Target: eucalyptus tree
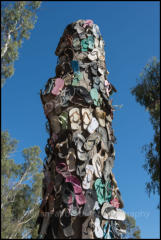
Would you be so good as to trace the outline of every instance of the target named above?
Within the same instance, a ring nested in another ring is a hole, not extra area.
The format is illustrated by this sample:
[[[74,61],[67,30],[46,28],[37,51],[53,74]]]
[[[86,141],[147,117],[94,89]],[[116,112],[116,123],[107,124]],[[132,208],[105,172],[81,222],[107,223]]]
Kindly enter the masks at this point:
[[[22,45],[24,39],[29,39],[30,35],[30,31],[33,29],[37,19],[36,13],[41,4],[41,1],[9,1],[11,2],[2,1],[1,10],[1,86],[3,86],[7,78],[11,77],[14,73],[14,64],[15,60],[17,60],[19,55],[18,52],[19,49]]]

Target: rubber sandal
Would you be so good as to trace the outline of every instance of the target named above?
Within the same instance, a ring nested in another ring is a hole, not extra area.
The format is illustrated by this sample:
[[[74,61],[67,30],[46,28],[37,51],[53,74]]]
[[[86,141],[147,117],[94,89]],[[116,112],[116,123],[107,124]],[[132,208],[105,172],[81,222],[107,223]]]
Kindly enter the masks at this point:
[[[93,61],[90,66],[90,71],[92,75],[93,76],[97,77],[98,74],[97,73],[98,69],[97,62],[95,62]]]
[[[66,158],[68,154],[69,143],[68,142],[68,138],[65,139],[65,140],[61,142],[56,144],[55,148],[58,149],[58,154],[57,154],[59,158],[63,159],[67,159]]]
[[[45,90],[44,90],[43,94],[49,94],[51,91],[53,87],[55,78],[49,78],[45,86]]]
[[[85,31],[85,29],[81,26],[79,26],[81,25],[77,22],[74,27],[74,28],[78,33],[79,34]]]
[[[100,155],[98,152],[97,154],[95,154],[92,160],[92,164],[94,168],[94,172],[96,177],[99,178],[103,177],[102,176],[102,174],[103,164],[101,160]]]
[[[59,186],[62,186],[63,180],[63,175],[59,174],[58,173],[55,177],[55,180],[54,183],[55,181],[54,186],[54,190],[57,194],[58,193],[61,191],[61,187]]]
[[[80,127],[81,122],[80,117],[79,108],[74,108],[69,111],[69,116],[71,124],[71,128],[72,130],[76,130],[80,129],[81,125]]]
[[[115,195],[119,201],[120,205],[119,208],[124,208],[124,203],[122,199],[121,194],[118,188],[113,191],[115,191]]]
[[[64,55],[67,56],[68,61],[71,61],[73,59],[74,53],[72,49],[73,48],[65,48],[64,51]]]
[[[68,166],[68,171],[71,172],[75,171],[76,169],[76,159],[75,150],[72,148],[70,148],[67,156],[66,162]]]
[[[82,40],[81,41],[81,51],[83,52],[87,52],[88,51],[88,47],[89,43],[88,42],[88,38],[84,38],[84,34],[85,36],[84,32],[83,34],[80,34],[79,36]],[[82,38],[83,38],[84,39],[82,39]]]
[[[62,112],[60,116],[59,114],[59,121],[63,130],[64,130],[68,129],[68,112]]]
[[[82,136],[84,135],[79,134],[81,133],[77,131],[77,133],[76,131],[73,135],[73,141],[74,141],[77,148],[77,155],[79,159],[79,160],[83,161],[87,161],[88,160],[88,156],[87,152],[85,152],[82,148],[84,144],[85,140],[86,139]]]
[[[92,98],[91,98],[90,94],[87,89],[81,86],[76,86],[75,89],[75,94],[84,99],[87,104],[92,104],[93,102]]]
[[[87,129],[87,128],[90,123],[92,119],[92,114],[88,108],[82,108],[82,112],[83,124],[83,128],[86,129]]]
[[[106,239],[114,239],[115,238],[111,230],[110,222],[108,220],[107,222],[104,226],[103,230],[104,234],[103,238]]]
[[[105,127],[106,112],[105,112],[98,107],[96,107],[95,112],[96,117],[101,127]]]
[[[94,185],[95,191],[96,189],[97,197],[98,201],[101,206],[104,202],[108,202],[111,201],[111,194],[112,196],[111,186],[109,181],[106,181],[104,184],[101,178],[99,178],[95,181]]]
[[[69,171],[68,173],[67,166],[65,163],[59,163],[56,167],[56,171],[59,173],[65,178],[69,176],[71,176],[71,174]]]
[[[75,90],[73,86],[70,85],[68,86],[62,90],[59,96],[60,96],[60,105],[64,107],[67,107],[70,101],[71,101],[75,94]]]
[[[79,51],[81,49],[81,45],[80,40],[79,38],[74,38],[73,41],[73,47],[75,51]]]
[[[89,125],[87,129],[90,134],[94,133],[95,131],[99,126],[97,119],[93,117],[90,124]]]
[[[67,74],[62,77],[62,78],[64,81],[64,85],[67,86],[71,84],[74,77],[74,75],[72,74],[67,73]]]
[[[95,223],[95,228],[94,232],[96,237],[99,238],[103,238],[103,231],[100,224],[100,219],[97,217],[96,216]]]
[[[107,132],[105,128],[99,126],[98,131],[97,129],[98,133],[102,134],[101,135],[101,141],[102,139],[101,144],[102,149],[104,149],[108,154],[110,150],[109,147],[110,147],[108,143],[107,136]]]
[[[75,176],[71,175],[72,176],[67,176],[65,181],[67,182],[71,182],[73,185],[75,196],[76,200],[79,205],[81,205],[85,204],[86,200],[84,195],[83,194],[80,180]]]
[[[111,220],[110,225],[111,223],[111,229],[115,236],[119,237],[120,239],[122,234],[126,234],[126,225],[122,222],[124,221],[118,221],[120,220],[114,221],[116,220]]]
[[[95,132],[92,134],[90,134],[88,138],[87,138],[85,143],[84,144],[84,148],[88,151],[92,150],[94,146],[98,144],[99,143],[101,139],[101,135],[99,133]]]
[[[117,209],[109,203],[107,202],[105,202],[102,207],[101,210],[101,214],[104,219],[111,220],[117,220],[124,221],[126,217],[125,212],[121,209]]]
[[[120,204],[118,199],[116,198],[114,198],[114,199],[110,201],[110,204],[116,208],[120,208],[119,207]]]
[[[89,189],[86,191],[85,198],[86,196],[86,202],[83,208],[83,210],[82,215],[85,216],[90,216],[92,213],[95,203],[97,199],[97,195],[95,190]]]
[[[95,48],[92,50],[93,51],[88,54],[88,59],[92,61],[94,61],[98,59],[98,58],[101,54],[98,48]]]
[[[74,201],[74,192],[73,185],[69,182],[64,182],[61,189],[61,194],[63,203],[67,204],[65,205],[72,204]]]
[[[114,158],[112,157],[108,157],[104,164],[103,174],[105,181],[107,181],[109,177],[111,172],[112,172],[112,170],[114,163]]]
[[[93,27],[93,20],[87,19],[89,20],[85,20],[83,26],[83,28],[86,28],[88,26],[89,27]]]
[[[98,92],[96,88],[92,88],[90,92],[91,97],[93,100],[95,106],[98,106],[98,102],[99,96]]]
[[[108,135],[108,140],[111,141],[112,140],[111,136],[111,132],[110,129],[111,131],[110,124],[108,121],[106,124],[106,128]]]
[[[72,228],[71,221],[71,217],[69,213],[68,209],[64,208],[60,214],[60,218],[59,219],[60,223],[63,228],[63,232],[65,236],[66,237],[70,237],[74,235],[74,232]]]
[[[88,48],[91,50],[95,49],[94,48],[94,39],[92,35],[88,35]]]
[[[93,180],[93,175],[94,169],[92,165],[87,164],[86,167],[86,174],[84,178],[82,183],[82,187],[85,189],[89,189],[91,185],[91,181]]]
[[[51,134],[55,133],[57,135],[61,130],[61,126],[60,125],[58,116],[54,115],[53,111],[52,113],[51,111],[48,115],[49,122],[51,131]]]
[[[94,239],[94,232],[93,234],[94,230],[94,216],[92,216],[94,215],[90,216],[87,218],[86,219],[83,223],[82,226],[82,239]],[[93,221],[93,225],[92,223]]]
[[[80,214],[80,210],[76,201],[75,196],[74,198],[74,202],[70,204],[69,203],[68,209],[71,216],[78,216]]]
[[[101,36],[99,28],[99,26],[95,24],[93,24],[93,29],[92,27],[93,34],[95,37],[99,39],[100,35]]]
[[[86,164],[86,162],[81,163],[83,164],[77,164],[76,174],[81,178],[85,176],[86,172],[85,168]]]

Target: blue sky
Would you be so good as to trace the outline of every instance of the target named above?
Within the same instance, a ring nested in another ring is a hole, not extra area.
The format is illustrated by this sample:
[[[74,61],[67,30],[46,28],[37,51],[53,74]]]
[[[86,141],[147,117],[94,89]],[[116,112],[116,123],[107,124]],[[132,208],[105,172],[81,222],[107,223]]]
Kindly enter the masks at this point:
[[[15,75],[10,79],[8,79],[2,90],[2,130],[8,130],[11,136],[19,140],[17,152],[14,155],[17,161],[22,161],[21,152],[24,148],[36,145],[40,146],[42,151],[41,156],[43,160],[45,156],[44,148],[48,137],[45,128],[46,121],[39,95],[40,88],[43,88],[48,78],[55,76],[55,70],[57,58],[54,53],[60,38],[66,26],[70,23],[79,19],[92,19],[95,23],[99,25],[102,36],[105,42],[106,64],[109,71],[109,80],[116,88],[118,92],[112,95],[113,103],[118,105],[123,104],[121,110],[115,110],[113,124],[114,132],[117,139],[117,144],[115,144],[116,155],[115,164],[113,170],[121,192],[125,207],[124,210],[130,215],[134,216],[137,224],[141,229],[141,238],[159,238],[160,234],[159,221],[159,212],[156,208],[159,200],[158,196],[154,196],[148,197],[145,191],[145,184],[149,177],[142,167],[144,163],[144,155],[141,151],[143,145],[149,143],[153,138],[153,130],[149,120],[149,116],[145,109],[138,104],[130,93],[130,89],[136,85],[136,80],[146,63],[150,60],[152,56],[160,57],[159,12],[159,2],[153,1],[124,2],[96,1],[52,2],[44,1],[41,6],[38,12],[38,20],[29,40],[25,40],[19,54],[19,59],[15,64]]]

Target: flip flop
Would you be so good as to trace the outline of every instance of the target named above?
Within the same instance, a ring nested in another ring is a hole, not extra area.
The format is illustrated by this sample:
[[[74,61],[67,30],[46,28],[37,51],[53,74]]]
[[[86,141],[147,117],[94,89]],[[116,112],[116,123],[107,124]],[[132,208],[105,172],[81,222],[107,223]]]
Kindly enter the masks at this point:
[[[96,154],[95,154],[92,160],[92,164],[94,168],[94,171],[95,175],[97,178],[101,178],[102,176],[103,163],[101,161],[100,154],[98,153]]]
[[[98,121],[97,122],[96,118],[93,117],[90,124],[89,125],[87,129],[90,134],[94,133],[95,131],[99,126]]]
[[[58,134],[61,130],[59,119],[59,117],[52,112],[51,111],[48,115],[48,117],[50,125],[51,133],[54,134],[52,133]]]
[[[82,227],[82,239],[94,239],[94,217],[93,215],[88,217],[87,217],[85,221],[83,222]]]
[[[75,196],[74,198],[74,202],[70,204],[69,203],[68,209],[71,216],[78,216],[80,214],[80,210],[76,201]]]
[[[70,175],[72,176],[67,176],[65,181],[67,182],[71,182],[73,185],[75,196],[76,200],[79,205],[84,205],[86,202],[85,196],[83,194],[80,180],[75,176],[74,176]]]
[[[101,135],[101,141],[102,139],[101,144],[102,149],[104,149],[108,154],[109,150],[110,152],[107,138],[107,132],[105,128],[99,126],[98,131],[97,129],[98,133],[102,134]]]
[[[83,28],[86,28],[88,25],[88,27],[92,27],[93,25],[93,20],[87,19],[89,20],[85,20],[83,26]]]
[[[69,116],[71,125],[71,129],[73,130],[77,130],[80,129],[81,126],[79,125],[81,124],[80,115],[79,108],[72,108],[69,112]]]
[[[86,129],[87,129],[87,128],[90,123],[92,119],[92,114],[88,108],[82,108],[82,112],[83,124],[83,128]]]
[[[111,225],[111,229],[115,236],[119,237],[120,239],[122,234],[126,234],[126,225],[122,222],[124,221],[118,221],[120,220],[114,221],[116,220],[111,220],[110,225]]]
[[[94,169],[92,165],[87,164],[86,167],[86,174],[84,178],[82,183],[82,187],[85,189],[89,189],[91,184],[91,182],[93,179],[93,175]]]
[[[62,112],[59,116],[59,121],[61,125],[63,130],[69,129],[68,128],[68,112]]]
[[[83,208],[83,210],[82,215],[85,216],[90,216],[92,213],[93,209],[95,205],[95,203],[97,200],[97,196],[96,191],[92,189],[88,189],[86,192],[85,196],[86,198],[86,202]]]
[[[95,111],[96,117],[101,127],[105,127],[105,124],[106,112],[105,112],[98,107],[96,107]]]
[[[63,228],[63,232],[65,236],[66,237],[70,237],[74,235],[74,231],[73,230],[71,221],[71,217],[67,208],[64,208],[60,214],[59,220],[61,225]]]
[[[64,80],[61,78],[56,78],[55,81],[55,85],[52,90],[51,93],[54,95],[59,95],[60,93],[60,92],[64,86]]]
[[[92,104],[93,102],[93,101],[90,94],[87,89],[81,86],[77,86],[73,87],[75,88],[75,94],[84,99],[87,104]]]
[[[95,181],[94,185],[95,191],[96,189],[97,197],[98,201],[101,206],[104,202],[109,202],[111,199],[112,192],[110,182],[108,181],[107,180],[104,184],[101,178],[99,178]]]
[[[76,147],[77,145],[77,155],[79,159],[79,160],[83,161],[87,161],[88,160],[88,156],[87,152],[85,152],[82,148],[84,144],[85,140],[85,139],[81,133],[77,131],[73,134],[73,142],[74,140]]]
[[[95,221],[94,225],[95,223],[95,228],[94,232],[96,237],[99,238],[103,238],[103,231],[100,224],[100,220],[97,216],[95,220]]]
[[[88,59],[92,61],[94,61],[98,59],[98,58],[101,54],[98,48],[93,48],[92,53],[91,51],[88,55]]]
[[[117,220],[124,221],[126,219],[126,215],[124,211],[121,209],[117,209],[109,203],[107,202],[105,202],[102,207],[101,210],[101,215],[102,215],[104,219],[111,220]]]
[[[81,178],[85,176],[86,174],[85,165],[86,167],[86,162],[82,163],[81,165],[79,164],[77,164],[76,174]]]
[[[62,200],[64,204],[65,203],[68,207],[68,204],[72,204],[74,201],[74,192],[73,185],[69,182],[64,182],[61,189]]]
[[[110,201],[110,204],[114,206],[115,208],[119,208],[119,206],[120,204],[118,199],[116,198],[114,198],[114,199]]]
[[[67,73],[67,74],[62,77],[62,78],[64,81],[64,85],[66,86],[71,85],[72,81],[74,77],[74,75],[72,74]]]
[[[72,148],[70,148],[68,152],[68,153],[67,157],[66,162],[68,166],[68,171],[71,172],[75,171],[76,169],[76,159],[75,150]]]
[[[56,167],[56,171],[60,174],[65,178],[69,176],[71,176],[71,174],[69,171],[68,173],[67,166],[65,163],[59,163]]]
[[[93,100],[95,106],[98,106],[98,102],[99,96],[98,92],[96,88],[92,88],[90,92],[91,97]]]
[[[103,175],[106,182],[107,181],[109,177],[111,172],[112,172],[112,170],[114,163],[114,158],[112,157],[108,157],[106,161],[105,162],[103,171]]]
[[[53,87],[55,78],[49,78],[45,86],[45,90],[44,90],[43,94],[49,94],[51,91]]]
[[[84,147],[87,151],[91,151],[95,145],[96,146],[101,140],[101,135],[99,133],[95,132],[92,134],[90,134],[88,138],[87,137],[85,144],[84,142]]]
[[[73,86],[71,85],[69,85],[65,87],[61,92],[59,96],[60,96],[60,105],[64,107],[67,107],[70,101],[71,101],[75,94],[75,90]]]
[[[69,143],[68,142],[68,138],[65,139],[65,140],[61,142],[56,144],[55,149],[58,149],[58,154],[57,154],[59,158],[63,159],[67,159],[66,158],[68,154]]]

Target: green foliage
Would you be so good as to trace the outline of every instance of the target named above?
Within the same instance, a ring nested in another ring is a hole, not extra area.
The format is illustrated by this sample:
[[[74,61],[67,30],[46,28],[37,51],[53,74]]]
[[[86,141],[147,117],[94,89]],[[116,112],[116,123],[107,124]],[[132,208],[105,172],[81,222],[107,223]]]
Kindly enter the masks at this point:
[[[146,183],[146,188],[149,195],[149,197],[151,192],[160,194],[160,62],[158,62],[156,58],[153,58],[151,62],[146,65],[143,71],[140,75],[139,84],[138,82],[137,86],[132,89],[131,93],[136,97],[136,101],[143,105],[149,113],[150,115],[150,120],[152,124],[154,131],[154,136],[153,141],[149,144],[144,146],[143,149],[145,152],[145,156],[146,158],[145,163],[143,166],[150,176],[151,180],[151,181]]]
[[[40,7],[41,3],[41,1],[18,1],[14,2],[10,2],[6,4],[3,2],[1,10],[1,86],[3,86],[7,78],[11,77],[14,73],[14,63],[18,58],[18,50],[21,46],[24,38],[25,39],[29,39],[30,35],[30,31],[33,29],[35,24],[37,20],[36,12],[39,7]]]
[[[24,159],[20,164],[16,163],[10,156],[15,152],[17,143],[18,141],[10,138],[9,133],[6,131],[1,133],[1,178],[2,182],[1,187],[1,216],[2,228],[1,232],[2,238],[9,239],[7,238],[17,239],[21,239],[30,235],[32,238],[36,238],[37,234],[37,228],[35,228],[35,222],[37,218],[38,214],[39,206],[39,202],[41,195],[41,184],[43,176],[42,169],[43,163],[39,156],[40,152],[40,148],[37,146],[30,147],[23,150],[22,155]]]
[[[124,239],[139,239],[141,238],[140,234],[141,234],[140,228],[137,226],[136,225],[136,221],[133,217],[126,214],[126,220],[124,222],[126,226],[126,235],[123,236]]]

